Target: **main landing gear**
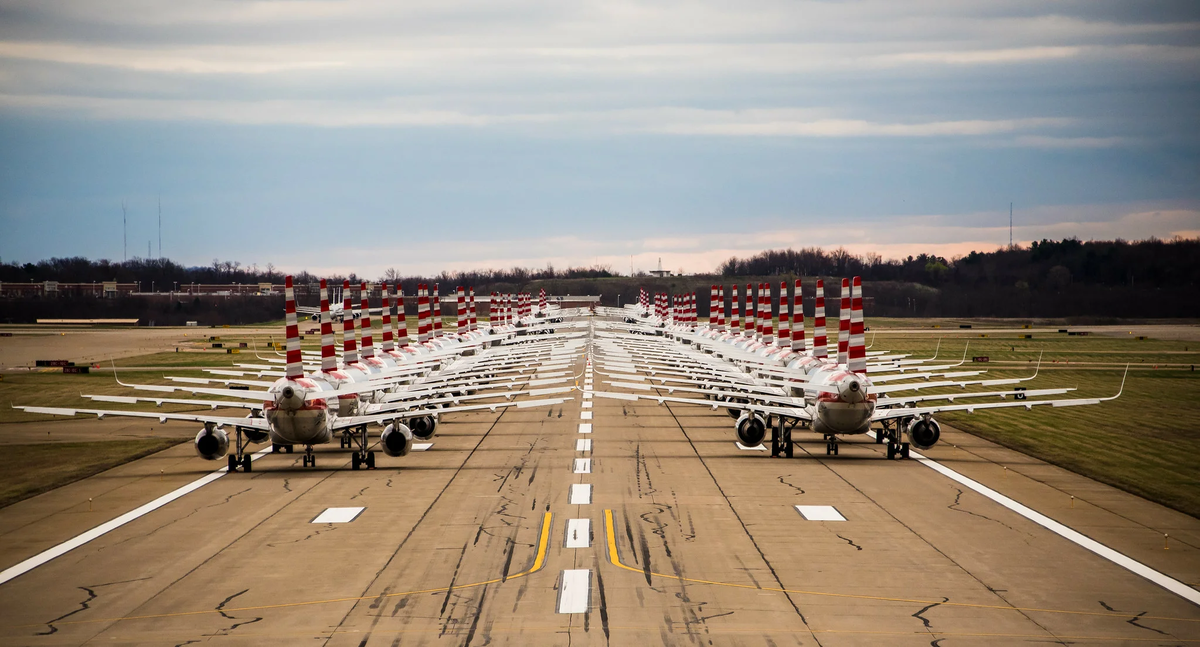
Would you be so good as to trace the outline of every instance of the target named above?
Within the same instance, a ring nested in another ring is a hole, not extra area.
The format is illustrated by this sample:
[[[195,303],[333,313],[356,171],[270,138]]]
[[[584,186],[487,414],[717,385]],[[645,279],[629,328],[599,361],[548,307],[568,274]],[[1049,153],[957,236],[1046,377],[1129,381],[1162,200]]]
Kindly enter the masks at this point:
[[[228,472],[236,472],[240,467],[242,471],[248,473],[252,471],[252,455],[246,452],[249,443],[241,427],[235,427],[235,443],[234,452],[228,456]]]
[[[771,425],[771,457],[781,457],[792,458],[794,451],[794,445],[792,437],[792,432],[799,420],[794,421],[789,425],[786,424],[786,420],[780,416],[775,416]]]
[[[353,432],[349,432],[343,436],[348,440],[347,446],[352,446],[357,443],[357,447],[352,455],[352,470],[358,470],[364,467],[367,469],[375,469],[375,452],[367,449],[369,441],[367,429],[366,425],[361,425]]]
[[[895,420],[883,422],[883,429],[876,432],[876,444],[887,443],[887,458],[890,460],[898,457],[906,459],[909,458],[910,448],[910,443],[906,442],[900,442],[900,430],[903,422]]]

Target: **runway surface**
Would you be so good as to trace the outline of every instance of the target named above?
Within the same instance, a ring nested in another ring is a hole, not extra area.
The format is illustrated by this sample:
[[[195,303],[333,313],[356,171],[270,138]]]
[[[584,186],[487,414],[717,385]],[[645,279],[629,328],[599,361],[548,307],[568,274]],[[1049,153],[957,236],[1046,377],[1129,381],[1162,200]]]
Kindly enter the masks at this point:
[[[772,459],[762,451],[738,449],[729,416],[697,407],[623,402],[578,394],[563,407],[448,416],[429,449],[403,458],[381,457],[377,471],[351,471],[348,452],[318,448],[318,469],[301,468],[299,454],[264,455],[249,474],[227,474],[0,586],[0,643],[17,645],[236,644],[390,645],[583,644],[749,645],[1200,644],[1200,607],[1044,528],[916,461],[888,461],[869,437],[845,443],[838,456],[826,457],[822,439],[807,435],[793,459]],[[943,441],[926,456],[1193,588],[1200,582],[1200,521],[955,430],[943,428]],[[188,443],[0,510],[0,569],[11,566],[211,473],[220,464],[203,462]],[[844,521],[807,520],[796,506],[830,506]],[[363,508],[344,523],[312,523],[329,508]],[[579,354],[574,372],[587,375],[587,355]]]

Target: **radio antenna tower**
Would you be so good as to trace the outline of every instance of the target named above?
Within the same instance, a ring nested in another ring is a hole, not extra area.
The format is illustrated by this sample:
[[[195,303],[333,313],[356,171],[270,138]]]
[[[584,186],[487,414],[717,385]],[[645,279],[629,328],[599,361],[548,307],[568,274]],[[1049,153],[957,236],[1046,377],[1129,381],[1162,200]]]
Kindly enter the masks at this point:
[[[159,248],[158,257],[161,261],[162,256],[161,239],[161,196],[159,196],[158,203],[158,244]]]

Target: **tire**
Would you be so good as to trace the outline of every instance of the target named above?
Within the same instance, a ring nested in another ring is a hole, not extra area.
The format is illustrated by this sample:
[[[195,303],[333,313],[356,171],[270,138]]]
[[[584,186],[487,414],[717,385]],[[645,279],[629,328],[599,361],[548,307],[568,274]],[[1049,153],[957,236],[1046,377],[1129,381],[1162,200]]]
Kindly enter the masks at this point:
[[[876,432],[875,439],[875,443],[878,444],[882,444],[883,442],[883,432]]]
[[[366,457],[366,469],[375,469],[375,452],[369,450]]]
[[[232,454],[228,456],[228,469],[227,471],[231,473],[237,471],[238,464],[237,461],[236,456]]]
[[[901,457],[908,460],[910,453],[910,443],[903,443],[901,446]]]
[[[895,443],[889,442],[887,446],[887,458],[890,460],[894,459],[896,454],[896,448]]]
[[[360,455],[356,452],[352,454],[352,470],[356,471],[360,469],[361,465]]]
[[[244,454],[242,461],[242,468],[244,472],[249,473],[252,471],[252,456],[249,454]]]

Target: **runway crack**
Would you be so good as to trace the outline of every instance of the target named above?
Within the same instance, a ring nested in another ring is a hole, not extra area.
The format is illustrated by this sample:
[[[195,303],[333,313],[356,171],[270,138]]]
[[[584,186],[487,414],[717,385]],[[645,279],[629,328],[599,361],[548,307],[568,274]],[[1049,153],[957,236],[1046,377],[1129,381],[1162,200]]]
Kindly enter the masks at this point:
[[[949,601],[949,597],[943,597],[942,602],[933,603],[929,604],[912,615],[912,617],[916,618],[922,621],[924,628],[931,629],[931,624],[929,620],[923,616],[924,613],[940,605]]]
[[[234,599],[248,592],[249,589],[245,589],[229,596],[216,606],[216,609],[221,616],[227,619],[234,620],[239,620],[235,617],[230,615],[224,611],[226,605]],[[213,634],[207,634],[212,636],[221,635],[227,635],[239,627],[261,621],[264,617],[255,617],[254,619],[241,622],[236,622],[229,627]]]

